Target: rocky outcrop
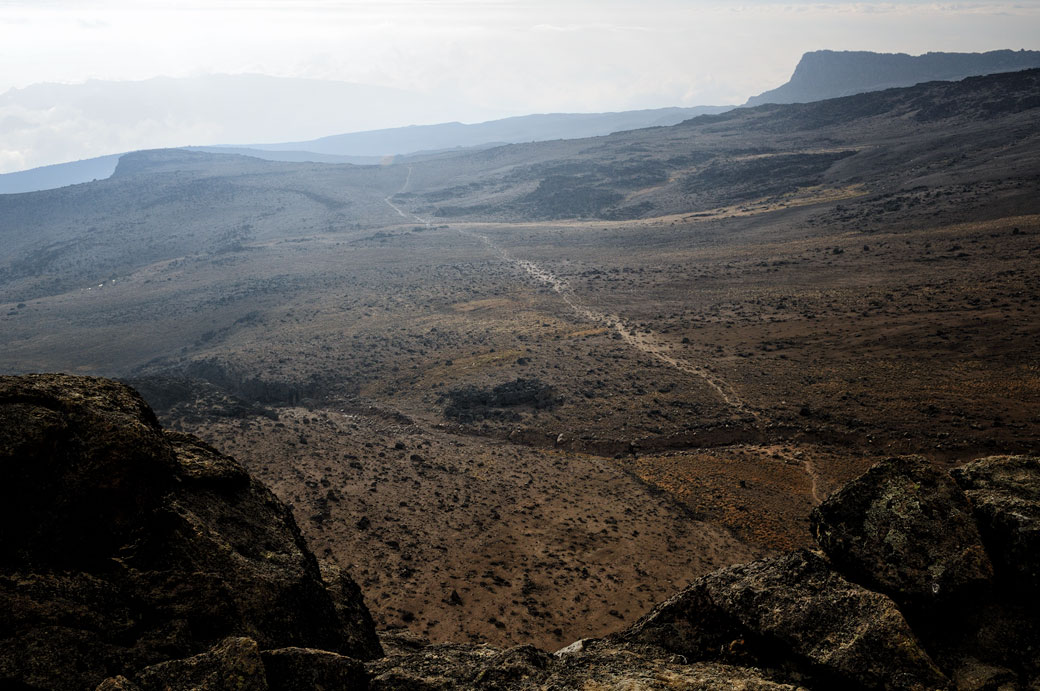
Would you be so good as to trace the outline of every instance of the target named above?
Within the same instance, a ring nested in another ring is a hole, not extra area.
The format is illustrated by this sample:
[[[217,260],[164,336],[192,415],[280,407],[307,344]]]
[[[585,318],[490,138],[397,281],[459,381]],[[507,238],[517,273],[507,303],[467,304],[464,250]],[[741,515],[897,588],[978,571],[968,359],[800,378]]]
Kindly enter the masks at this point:
[[[349,575],[336,565],[329,562],[322,562],[320,566],[321,574],[335,610],[342,631],[346,641],[346,649],[359,659],[366,660],[383,657],[383,650],[379,639],[376,634],[374,621],[364,601],[360,587]]]
[[[229,636],[249,637],[260,650],[293,647],[318,648],[367,659],[381,654],[370,621],[356,587],[345,581],[335,587],[342,601],[335,605],[287,507],[234,461],[188,435],[164,432],[145,403],[131,388],[107,380],[56,375],[0,377],[0,466],[6,480],[0,484],[0,539],[0,635],[0,682],[52,689],[90,689],[107,677],[123,675],[132,681],[136,672],[162,662],[201,654]]]
[[[179,690],[220,691],[224,689],[233,689],[245,691],[266,691],[268,687],[257,643],[249,638],[229,638],[211,650],[189,658],[170,661],[147,667],[135,675],[136,686],[143,691],[166,691]]]
[[[1040,592],[1040,460],[1034,457],[1016,456],[1003,456],[983,459],[955,469],[952,474],[964,491],[970,501],[987,547],[1007,579],[1034,594]]]
[[[924,606],[948,602],[972,593],[989,582],[992,576],[992,567],[975,523],[967,498],[950,476],[918,456],[884,460],[841,489],[813,511],[810,517],[811,530],[816,540],[833,563],[853,580],[885,593],[903,605]]]
[[[957,80],[972,76],[1024,70],[1040,67],[1040,52],[1001,50],[982,53],[929,53],[919,56],[853,51],[820,50],[804,54],[789,82],[777,88],[750,98],[745,105],[754,106],[770,103],[804,103],[897,87],[905,87],[924,82],[940,80]]]
[[[654,610],[617,638],[623,641],[655,645],[693,660],[724,660],[736,663],[751,661],[775,665],[838,684],[883,689],[929,689],[943,686],[945,681],[939,669],[924,650],[893,600],[845,580],[819,555],[801,550],[780,556],[720,570],[701,579]]]
[[[1023,689],[1040,687],[1040,610],[1037,577],[1037,526],[1040,515],[1040,458],[996,457],[974,461],[948,475],[913,457],[885,460],[826,500],[812,515],[812,527],[823,551],[798,550],[707,574],[615,636],[579,641],[553,654],[526,645],[503,650],[481,645],[435,645],[398,636],[385,655],[357,585],[333,564],[319,564],[304,543],[288,509],[236,462],[189,435],[164,432],[142,400],[126,386],[92,378],[42,375],[0,378],[0,466],[4,473],[0,564],[0,687],[24,689],[186,690],[191,689],[571,689],[575,688],[806,689]]]
[[[796,552],[726,569],[706,576],[654,610],[615,640],[669,651],[694,659],[754,665],[774,670],[781,679],[800,681],[811,687],[911,689],[1006,689],[1033,688],[1040,680],[1040,589],[1024,575],[1030,573],[1032,517],[1040,515],[1037,494],[1040,458],[996,457],[979,460],[953,472],[967,494],[950,477],[918,458],[886,459],[827,499],[812,515],[812,529],[825,553]],[[990,559],[1003,567],[994,573]]]

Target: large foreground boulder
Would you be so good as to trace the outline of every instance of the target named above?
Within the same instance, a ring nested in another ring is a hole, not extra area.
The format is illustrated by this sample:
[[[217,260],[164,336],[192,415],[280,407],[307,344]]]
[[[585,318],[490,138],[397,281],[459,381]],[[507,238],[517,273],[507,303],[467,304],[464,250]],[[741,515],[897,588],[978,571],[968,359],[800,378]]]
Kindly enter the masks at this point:
[[[754,661],[796,670],[822,682],[881,689],[932,689],[944,687],[947,680],[921,646],[895,603],[883,594],[870,591],[843,578],[821,556],[803,549],[780,556],[732,567],[709,574],[659,606],[619,636],[620,640],[663,648],[691,660],[721,659],[736,662]]]
[[[920,457],[903,457],[884,460],[833,494],[811,513],[810,522],[812,533],[831,561],[850,579],[887,594],[901,604],[917,607],[928,607],[970,595],[990,582],[992,568],[965,494],[950,477]]]
[[[102,379],[56,375],[0,378],[0,523],[0,684],[53,689],[90,689],[106,678],[121,674],[129,678],[146,666],[201,654],[229,636],[249,637],[262,649],[294,647],[318,648],[364,658],[379,655],[369,617],[353,615],[351,621],[370,630],[347,632],[288,508],[234,461],[188,435],[163,432],[147,405],[128,387]],[[357,613],[365,610],[361,601],[340,605]],[[341,584],[338,591],[359,597],[357,590]]]

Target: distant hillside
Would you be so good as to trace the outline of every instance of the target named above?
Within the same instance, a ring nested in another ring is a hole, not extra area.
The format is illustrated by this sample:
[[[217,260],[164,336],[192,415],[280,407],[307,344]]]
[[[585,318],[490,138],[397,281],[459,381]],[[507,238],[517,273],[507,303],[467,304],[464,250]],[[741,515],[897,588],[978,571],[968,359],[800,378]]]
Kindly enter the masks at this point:
[[[669,126],[700,115],[715,114],[730,110],[732,106],[698,106],[686,108],[677,107],[619,112],[582,114],[568,113],[540,114],[514,117],[473,124],[454,122],[431,125],[386,129],[329,136],[310,141],[255,145],[251,148],[271,151],[302,151],[323,154],[355,156],[380,156],[481,146],[493,143],[519,143],[600,136],[616,132],[656,126]]]
[[[308,141],[244,146],[201,146],[184,148],[193,151],[220,154],[234,154],[281,162],[348,163],[359,165],[379,164],[385,156],[440,153],[448,150],[480,148],[498,144],[584,138],[647,127],[672,125],[700,115],[721,113],[730,110],[731,106],[699,106],[687,108],[668,108],[611,113],[534,115],[515,117],[469,125],[455,122],[432,125],[401,127],[342,134]],[[115,169],[121,154],[117,154],[0,175],[0,194],[18,193],[47,190],[109,177]]]
[[[337,133],[459,120],[480,121],[513,113],[476,106],[442,93],[427,94],[385,87],[337,81],[276,77],[253,74],[213,74],[186,78],[158,77],[140,81],[91,80],[80,84],[39,83],[0,92],[0,105],[4,150],[8,152],[1,173],[147,148],[234,144],[307,139]]]
[[[10,194],[52,189],[99,179],[106,179],[114,172],[121,154],[117,154],[60,164],[50,165],[12,173],[0,174],[0,194]]]
[[[862,51],[840,51],[822,50],[806,53],[802,58],[789,82],[777,88],[750,98],[745,105],[754,106],[770,103],[804,103],[938,80],[951,81],[973,76],[1016,71],[1040,67],[1040,51],[1021,51],[1002,50],[983,53],[947,53],[935,52],[917,56],[902,54],[887,54]]]

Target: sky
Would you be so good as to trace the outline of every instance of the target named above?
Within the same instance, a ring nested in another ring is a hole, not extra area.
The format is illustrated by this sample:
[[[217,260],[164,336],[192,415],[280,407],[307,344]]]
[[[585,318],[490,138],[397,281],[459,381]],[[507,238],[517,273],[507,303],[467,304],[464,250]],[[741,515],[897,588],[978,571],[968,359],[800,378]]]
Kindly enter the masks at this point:
[[[590,112],[683,105],[736,104],[786,81],[804,52],[823,48],[887,52],[974,51],[1040,48],[1040,0],[957,2],[848,2],[779,2],[767,0],[647,0],[624,2],[617,0],[265,0],[0,0],[0,93],[40,82],[80,83],[90,79],[121,80],[247,73],[353,82],[412,91],[457,106],[456,121],[479,121],[490,116],[547,112]],[[4,113],[0,103],[0,172],[44,160],[4,142],[17,136],[3,124],[61,120],[58,113]]]

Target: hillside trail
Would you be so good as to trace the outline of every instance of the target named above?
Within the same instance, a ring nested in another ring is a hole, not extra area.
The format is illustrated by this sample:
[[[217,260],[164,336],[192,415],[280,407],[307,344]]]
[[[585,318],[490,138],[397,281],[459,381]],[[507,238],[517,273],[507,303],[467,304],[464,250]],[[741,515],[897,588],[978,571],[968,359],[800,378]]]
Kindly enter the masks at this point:
[[[804,468],[806,473],[810,480],[810,493],[814,505],[818,505],[822,503],[823,499],[819,492],[819,477],[811,460],[807,459],[804,462]]]
[[[513,257],[509,252],[495,244],[485,235],[460,229],[455,229],[462,235],[477,239],[508,262],[517,267],[536,281],[552,289],[579,318],[608,328],[619,334],[625,343],[672,368],[700,378],[734,411],[758,419],[758,413],[747,406],[729,383],[704,367],[695,364],[671,354],[669,346],[647,329],[637,330],[630,327],[618,316],[595,310],[577,299],[565,281],[544,268],[530,261]]]
[[[396,192],[384,198],[384,202],[392,209],[403,218],[408,219],[413,219],[428,226],[430,225],[429,220],[423,218],[413,213],[406,212],[392,202],[391,199],[395,194],[399,194],[407,192],[411,180],[412,172],[412,166],[408,166],[406,178],[400,189]]]

